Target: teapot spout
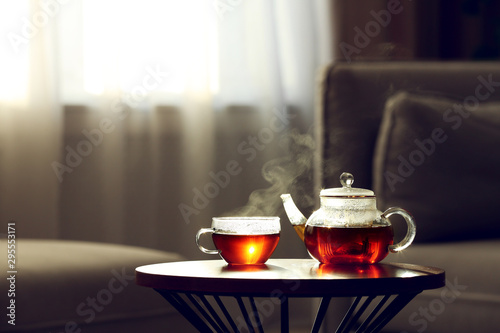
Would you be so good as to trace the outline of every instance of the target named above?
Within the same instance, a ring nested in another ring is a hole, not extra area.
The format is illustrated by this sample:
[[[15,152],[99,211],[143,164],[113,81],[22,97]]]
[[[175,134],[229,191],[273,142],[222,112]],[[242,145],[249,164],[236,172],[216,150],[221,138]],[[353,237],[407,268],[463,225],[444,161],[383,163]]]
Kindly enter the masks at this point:
[[[293,201],[290,194],[282,194],[281,197],[284,207],[286,213],[292,225],[303,242],[304,240],[304,235],[305,227],[307,219],[304,216],[296,206]]]

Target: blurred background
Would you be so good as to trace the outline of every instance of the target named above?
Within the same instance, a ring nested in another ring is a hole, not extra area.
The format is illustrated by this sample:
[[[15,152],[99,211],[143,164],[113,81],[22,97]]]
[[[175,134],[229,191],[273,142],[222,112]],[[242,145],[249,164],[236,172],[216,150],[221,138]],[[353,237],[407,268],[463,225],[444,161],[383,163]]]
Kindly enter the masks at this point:
[[[306,216],[314,209],[320,183],[318,175],[323,167],[317,153],[317,120],[315,114],[318,79],[322,69],[333,61],[477,60],[499,59],[500,33],[499,3],[495,1],[409,0],[346,1],[336,0],[214,0],[155,1],[79,0],[12,1],[0,0],[0,220],[4,225],[10,220],[17,221],[18,237],[84,240],[135,245],[178,252],[189,258],[204,257],[195,247],[194,238],[197,229],[210,226],[211,217],[230,214],[279,215],[282,219],[283,238],[276,252],[276,257],[299,257],[306,252],[283,212],[278,194],[288,192],[294,194]]]

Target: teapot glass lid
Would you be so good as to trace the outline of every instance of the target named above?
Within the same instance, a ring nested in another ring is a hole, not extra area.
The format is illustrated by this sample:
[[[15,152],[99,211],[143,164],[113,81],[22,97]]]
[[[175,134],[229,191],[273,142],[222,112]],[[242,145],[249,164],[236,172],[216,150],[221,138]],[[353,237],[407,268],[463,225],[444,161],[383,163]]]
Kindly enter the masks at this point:
[[[345,172],[340,175],[340,182],[343,187],[324,189],[320,192],[320,196],[325,197],[375,197],[374,192],[370,190],[359,188],[353,188],[352,185],[354,181],[354,178],[352,174]]]

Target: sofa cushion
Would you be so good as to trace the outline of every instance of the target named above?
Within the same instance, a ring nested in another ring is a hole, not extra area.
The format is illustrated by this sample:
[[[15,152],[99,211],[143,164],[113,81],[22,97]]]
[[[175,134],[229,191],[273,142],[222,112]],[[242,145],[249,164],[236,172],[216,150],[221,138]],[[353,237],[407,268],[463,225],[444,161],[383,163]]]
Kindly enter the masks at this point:
[[[473,97],[457,100],[441,96],[401,92],[388,99],[384,112],[375,150],[373,171],[374,187],[380,209],[385,209],[391,206],[400,206],[414,215],[417,226],[416,241],[436,241],[466,239],[485,237],[498,237],[500,233],[500,225],[496,214],[491,213],[497,206],[500,195],[500,150],[498,146],[500,139],[500,104],[496,102],[474,104],[479,99]]]
[[[500,317],[497,312],[500,307],[500,285],[497,280],[500,275],[500,240],[489,240],[452,242],[429,244],[414,244],[400,253],[389,255],[385,261],[411,263],[442,268],[446,273],[446,286],[442,288],[423,292],[404,308],[387,326],[384,332],[482,332],[497,332],[500,325]]]
[[[321,147],[322,163],[319,169],[322,183],[318,186],[329,188],[339,186],[339,176],[346,171],[354,174],[356,187],[373,189],[372,162],[374,156],[375,144],[387,98],[399,91],[425,92],[432,91],[454,96],[462,100],[471,94],[480,86],[479,94],[491,93],[487,100],[500,100],[500,90],[497,85],[500,80],[500,67],[497,61],[477,61],[473,62],[439,61],[358,61],[349,63],[340,61],[334,63],[321,72],[318,110],[317,144]],[[492,81],[491,85],[482,85],[487,81]]]
[[[183,320],[182,326],[175,329],[189,329],[190,325],[159,295],[152,289],[137,286],[134,281],[136,267],[147,264],[180,260],[180,256],[174,253],[123,245],[75,241],[18,239],[16,245],[15,297],[15,327],[2,320],[0,326],[0,332],[14,331],[33,332],[136,332],[139,328],[131,325],[140,319],[144,319],[140,327],[147,329],[145,324],[160,316],[164,318],[163,324],[176,325],[168,319],[176,316]],[[0,289],[6,291],[9,283],[5,278],[0,281]],[[6,240],[0,240],[1,248],[6,248]],[[2,297],[4,302],[9,297]]]

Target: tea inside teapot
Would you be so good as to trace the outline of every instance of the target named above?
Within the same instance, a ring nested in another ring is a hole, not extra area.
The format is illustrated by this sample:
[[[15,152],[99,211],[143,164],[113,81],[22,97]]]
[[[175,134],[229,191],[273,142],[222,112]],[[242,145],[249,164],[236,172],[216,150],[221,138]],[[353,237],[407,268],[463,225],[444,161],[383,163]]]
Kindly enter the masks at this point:
[[[389,251],[398,252],[410,245],[415,236],[416,229],[412,216],[406,211],[397,207],[389,208],[383,213],[377,209],[374,191],[352,187],[354,179],[351,173],[344,173],[340,176],[341,188],[323,189],[320,194],[321,207],[317,210],[307,219],[303,216],[293,203],[290,194],[282,195],[285,210],[294,228],[304,241],[310,255],[322,263],[331,264],[363,264],[379,262],[387,256]],[[398,214],[403,216],[407,223],[408,229],[406,236],[400,243],[393,245],[393,229],[388,219],[391,214]]]
[[[347,264],[374,263],[382,260],[389,254],[389,245],[393,245],[393,229],[391,225],[374,224],[370,226],[360,227],[344,227],[312,226],[306,225],[305,230],[305,244],[308,251],[312,257],[323,263],[335,264],[336,263]]]

